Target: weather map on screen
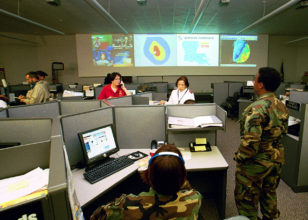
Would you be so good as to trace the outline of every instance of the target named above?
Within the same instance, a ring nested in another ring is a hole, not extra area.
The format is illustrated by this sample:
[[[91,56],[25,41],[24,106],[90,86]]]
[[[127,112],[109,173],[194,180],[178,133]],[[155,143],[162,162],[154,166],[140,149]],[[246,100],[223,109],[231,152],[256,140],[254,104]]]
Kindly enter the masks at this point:
[[[178,55],[177,62],[178,66],[218,66],[219,54],[219,35],[215,34],[177,34],[177,45]]]
[[[176,35],[158,34],[134,34],[135,65],[136,67],[141,66],[176,66]]]
[[[91,38],[92,44],[93,60],[93,64],[97,66],[118,67],[132,67],[134,62],[133,53],[133,35],[129,34],[128,35],[120,34],[116,34],[112,35],[110,34],[108,35],[92,35]]]
[[[256,52],[254,51],[257,46],[258,36],[252,35],[221,35],[220,39],[221,41],[221,66],[230,66],[241,67],[239,66],[248,67],[256,67],[256,61],[254,57]]]

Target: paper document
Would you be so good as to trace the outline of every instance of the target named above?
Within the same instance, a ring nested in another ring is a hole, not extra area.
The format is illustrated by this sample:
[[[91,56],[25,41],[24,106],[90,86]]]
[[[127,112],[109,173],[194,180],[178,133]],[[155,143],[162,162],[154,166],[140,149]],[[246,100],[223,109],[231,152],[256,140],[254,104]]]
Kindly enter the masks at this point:
[[[172,117],[171,117],[172,116],[168,117],[168,124],[169,124],[171,128],[195,128],[200,127],[202,128],[210,126],[215,126],[222,127],[223,125],[222,121],[217,117],[215,116],[200,116],[193,118]]]
[[[84,93],[83,95],[83,92],[73,92],[75,91],[64,90],[63,95],[63,97],[83,97]]]
[[[49,169],[44,170],[39,167],[23,175],[9,178],[0,180],[0,204],[19,198],[30,194],[38,190],[43,189],[48,186],[49,173]]]

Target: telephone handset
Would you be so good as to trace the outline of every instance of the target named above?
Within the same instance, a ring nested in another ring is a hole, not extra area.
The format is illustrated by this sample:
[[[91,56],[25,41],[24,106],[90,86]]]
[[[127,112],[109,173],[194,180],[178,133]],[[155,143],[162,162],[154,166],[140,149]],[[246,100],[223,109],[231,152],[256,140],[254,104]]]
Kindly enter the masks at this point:
[[[153,140],[152,139],[151,144],[150,148],[153,149],[157,149],[157,145],[158,145],[156,140]]]

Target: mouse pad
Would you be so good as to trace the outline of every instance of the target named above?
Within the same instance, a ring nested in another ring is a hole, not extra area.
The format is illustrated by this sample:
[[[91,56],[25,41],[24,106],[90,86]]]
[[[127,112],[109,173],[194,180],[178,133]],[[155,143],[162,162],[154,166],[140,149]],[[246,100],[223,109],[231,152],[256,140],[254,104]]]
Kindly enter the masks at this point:
[[[128,158],[134,160],[138,160],[147,156],[148,156],[148,155],[142,152],[138,151],[137,151],[135,152],[134,152],[128,155]]]

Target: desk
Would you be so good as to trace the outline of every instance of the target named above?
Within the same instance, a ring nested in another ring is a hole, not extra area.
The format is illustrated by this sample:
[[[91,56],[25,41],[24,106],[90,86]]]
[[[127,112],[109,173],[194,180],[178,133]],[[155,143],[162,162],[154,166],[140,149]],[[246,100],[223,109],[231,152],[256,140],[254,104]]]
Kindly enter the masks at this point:
[[[225,215],[226,181],[228,165],[221,153],[216,146],[213,146],[211,152],[197,152],[191,153],[191,159],[185,161],[186,168],[189,173],[188,178],[191,184],[194,188],[202,193],[206,193],[210,190],[215,189],[214,192],[217,203],[218,211],[223,219]],[[83,178],[84,169],[76,169],[72,171],[74,185],[76,190],[77,197],[82,207],[86,206],[90,202],[101,196],[108,191],[134,174],[138,168],[138,162],[135,162],[134,164],[94,184],[89,183]],[[149,154],[149,149],[121,149],[118,153],[119,156],[131,153],[138,150],[145,153]],[[217,174],[215,178],[213,178],[213,174]],[[184,159],[186,153],[184,153]]]

